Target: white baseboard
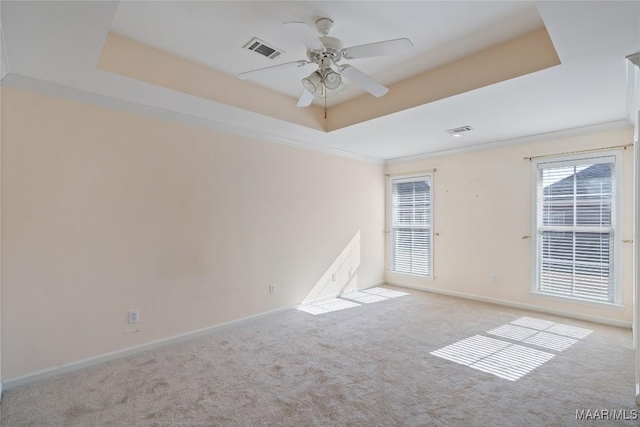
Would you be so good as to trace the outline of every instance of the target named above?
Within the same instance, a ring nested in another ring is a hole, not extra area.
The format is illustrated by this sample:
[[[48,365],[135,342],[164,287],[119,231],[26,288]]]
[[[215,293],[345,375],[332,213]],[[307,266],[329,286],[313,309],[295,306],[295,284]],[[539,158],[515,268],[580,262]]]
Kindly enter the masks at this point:
[[[555,315],[614,326],[628,328],[632,328],[632,323],[628,322],[609,319],[596,316],[585,315],[568,311],[549,308],[506,300],[476,295],[455,291],[441,289],[423,286],[414,285],[395,281],[387,281],[388,284],[401,287],[456,297],[510,307]]]
[[[63,365],[59,367],[44,370],[24,376],[0,382],[0,400],[3,390],[9,390],[13,388],[62,374],[86,368],[110,361],[199,337],[207,335],[216,330],[220,330],[261,319],[270,316],[297,309],[298,305],[295,305],[251,316],[171,337],[132,347],[95,357]],[[631,328],[631,323],[592,316],[578,314],[561,310],[549,309],[532,305],[452,291],[428,287],[419,286],[393,281],[386,281],[359,288],[363,290],[381,286],[387,284],[412,289],[468,299],[516,308],[546,313],[622,327]],[[638,385],[636,402],[640,405],[640,385]]]
[[[40,371],[24,376],[3,381],[5,390],[9,390],[13,388],[62,374],[86,368],[110,361],[177,343],[209,334],[214,331],[251,322],[270,316],[297,309],[299,305],[295,305],[270,311],[209,327],[132,347],[91,358],[74,362],[57,367]],[[0,381],[0,392],[2,389],[2,384]]]
[[[40,371],[20,377],[7,380],[4,381],[4,389],[9,390],[13,388],[62,374],[86,368],[131,355],[151,350],[206,335],[214,331],[250,322],[273,315],[297,309],[300,305],[295,305],[251,316],[221,324],[163,339],[113,352],[100,356],[74,362],[57,367]],[[384,281],[369,285],[359,289],[366,289],[383,285],[387,282]],[[2,390],[3,383],[0,382],[0,393]]]

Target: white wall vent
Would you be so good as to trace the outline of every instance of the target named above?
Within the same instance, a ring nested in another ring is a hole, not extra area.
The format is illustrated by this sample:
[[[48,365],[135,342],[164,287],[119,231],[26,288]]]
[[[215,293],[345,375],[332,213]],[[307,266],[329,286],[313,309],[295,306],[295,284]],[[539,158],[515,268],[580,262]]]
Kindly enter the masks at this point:
[[[470,126],[463,126],[461,127],[455,128],[446,130],[446,132],[453,135],[456,134],[462,134],[462,133],[471,131],[473,128]]]
[[[258,38],[254,38],[246,44],[243,48],[252,51],[272,60],[280,56],[284,51],[275,47],[272,45],[268,44]]]

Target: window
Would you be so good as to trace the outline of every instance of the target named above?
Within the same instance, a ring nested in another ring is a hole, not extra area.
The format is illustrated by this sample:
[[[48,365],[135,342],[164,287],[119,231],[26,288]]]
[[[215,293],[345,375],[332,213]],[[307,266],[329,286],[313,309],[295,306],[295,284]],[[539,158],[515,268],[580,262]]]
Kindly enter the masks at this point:
[[[537,162],[535,166],[536,180],[536,231],[534,241],[536,256],[536,267],[533,287],[536,292],[585,300],[609,303],[619,303],[616,281],[615,257],[616,215],[617,206],[616,155],[573,158],[569,160]]]
[[[393,272],[423,276],[432,276],[432,174],[391,179],[391,268]]]

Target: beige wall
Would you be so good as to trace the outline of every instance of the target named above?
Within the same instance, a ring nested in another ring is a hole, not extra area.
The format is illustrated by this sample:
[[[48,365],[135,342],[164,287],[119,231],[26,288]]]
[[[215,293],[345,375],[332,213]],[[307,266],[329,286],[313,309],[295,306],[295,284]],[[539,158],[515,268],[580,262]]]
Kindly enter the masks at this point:
[[[5,381],[62,365],[260,313],[294,305],[304,300],[355,237],[359,235],[358,282],[362,287],[380,283],[384,274],[384,179],[381,165],[246,138],[4,87],[2,103],[2,373]],[[127,310],[140,309],[140,323],[127,326]],[[277,284],[277,294],[268,295],[269,284]]]
[[[602,133],[433,158],[419,161],[389,164],[386,172],[394,172],[437,168],[434,178],[434,231],[440,235],[434,238],[434,281],[387,272],[387,281],[486,298],[612,320],[631,324],[633,309],[632,264],[632,244],[622,244],[622,302],[624,309],[601,308],[578,303],[571,303],[531,295],[531,241],[523,238],[532,234],[532,164],[523,157],[633,143],[633,129]],[[623,151],[623,201],[622,224],[618,239],[633,239],[633,149]],[[492,284],[494,275],[499,276],[499,284]]]
[[[296,304],[317,296],[318,286],[329,288],[332,267],[341,283],[365,287],[383,281],[384,180],[382,166],[112,110],[3,87],[1,139],[2,242],[1,279],[2,377],[4,381],[202,328]],[[530,296],[531,243],[521,237],[531,235],[531,164],[522,157],[631,143],[633,130],[617,131],[387,165],[387,172],[437,168],[434,179],[435,232],[434,280],[423,280],[387,273],[387,281],[627,322],[632,318],[632,245],[623,245],[623,310],[614,310]],[[623,153],[623,221],[620,239],[632,239],[633,156],[630,149]],[[127,326],[127,310],[140,308],[140,323]],[[357,264],[353,281],[341,261],[346,258]],[[268,285],[277,284],[277,294],[268,295]],[[491,284],[493,275],[500,276],[499,284]]]

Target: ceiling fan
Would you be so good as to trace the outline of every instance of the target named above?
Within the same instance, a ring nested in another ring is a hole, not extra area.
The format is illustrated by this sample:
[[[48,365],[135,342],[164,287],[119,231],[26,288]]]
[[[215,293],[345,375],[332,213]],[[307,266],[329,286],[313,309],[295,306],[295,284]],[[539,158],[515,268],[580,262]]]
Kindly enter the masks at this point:
[[[339,64],[342,59],[348,60],[395,54],[405,52],[413,46],[412,42],[406,38],[402,38],[344,48],[342,43],[339,39],[329,36],[334,28],[334,22],[328,18],[321,18],[316,23],[316,28],[320,36],[309,26],[303,22],[289,22],[282,25],[292,35],[299,39],[307,48],[307,59],[290,62],[237,74],[240,79],[250,79],[267,70],[296,66],[301,67],[311,64],[316,64],[318,69],[302,80],[303,90],[298,102],[297,107],[305,107],[311,104],[315,96],[326,98],[328,92],[337,93],[346,87],[343,81],[343,77],[376,97],[383,96],[388,92],[388,88],[384,86],[365,73],[348,64]]]

